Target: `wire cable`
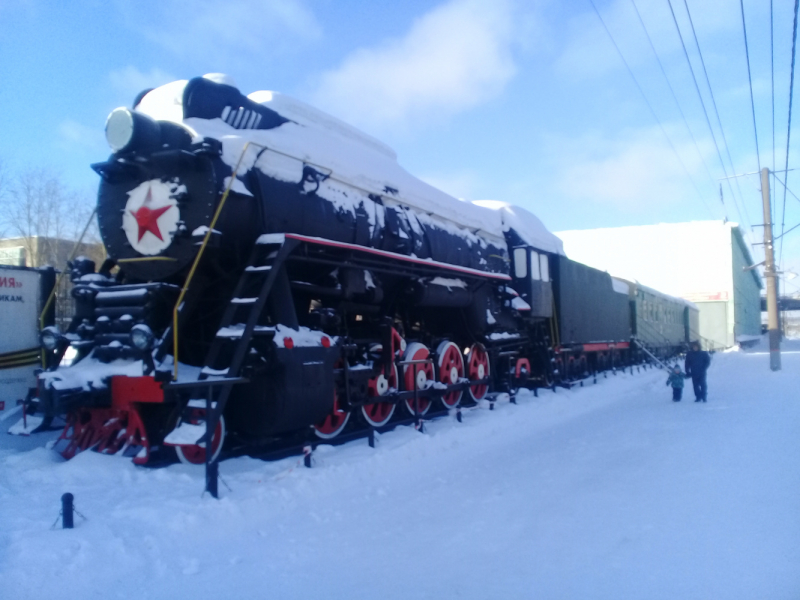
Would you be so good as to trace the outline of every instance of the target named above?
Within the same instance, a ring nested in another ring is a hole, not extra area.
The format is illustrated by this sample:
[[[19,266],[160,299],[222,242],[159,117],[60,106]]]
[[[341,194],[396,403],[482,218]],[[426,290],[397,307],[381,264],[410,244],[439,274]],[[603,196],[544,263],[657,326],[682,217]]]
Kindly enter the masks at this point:
[[[687,129],[703,165],[712,183],[716,184],[717,182],[713,176],[707,164],[680,104],[661,60],[637,6],[635,0],[630,0],[635,10],[638,19],[644,31],[651,48],[666,82],[683,121]],[[721,197],[723,208],[723,213],[726,213],[724,202]],[[727,213],[725,217],[727,220]]]
[[[773,0],[770,0],[770,39],[771,61],[771,93],[772,115],[772,158],[773,186],[774,189],[774,174],[776,162],[775,129],[775,98],[774,75],[774,21]],[[773,223],[775,216],[774,201],[771,205],[772,217]]]
[[[593,0],[589,0],[590,3],[626,68],[652,115],[656,121],[680,164],[691,182],[700,199],[713,218],[713,213],[703,197],[686,166],[680,156],[657,115],[628,63],[597,8]]]
[[[758,169],[760,173],[761,170],[760,156],[759,149],[754,102],[749,54],[749,50],[744,9],[743,0],[740,0],[740,5],[742,21],[748,76],[751,104],[756,150]]]
[[[799,197],[792,192],[787,186],[785,182],[780,179],[777,175],[775,175],[775,179],[784,187],[784,192],[788,192],[789,194],[800,202],[800,197]]]
[[[707,110],[701,94],[697,80],[690,60],[688,54],[674,11],[671,0],[667,0],[670,10],[683,50],[694,84],[712,139],[729,188],[734,199],[734,205],[741,218],[741,212],[738,207],[728,175],[713,129],[711,125]]]
[[[686,10],[696,47],[710,95],[713,107],[728,160],[731,167],[732,173],[735,173],[735,168],[731,156],[729,148],[717,107],[713,91],[707,71],[699,42],[688,5],[687,0],[683,0],[684,5]],[[741,221],[748,226],[752,233],[752,225],[747,212],[740,185],[737,178],[736,183],[742,208],[741,211],[731,187],[731,193],[734,198],[734,203]],[[683,45],[683,40],[673,11],[673,19],[681,37],[681,42]],[[684,51],[691,70],[691,65],[684,45]],[[671,0],[668,1],[671,11],[672,9]],[[695,84],[699,94],[699,88],[695,79]],[[692,75],[694,79],[694,73],[692,69]],[[706,118],[708,121],[708,116],[706,112]],[[725,170],[723,162],[723,170]],[[720,155],[721,163],[722,159]]]
[[[796,44],[798,17],[798,8],[800,4],[800,0],[795,0],[793,32],[792,51],[789,92],[789,100],[786,149],[785,162],[785,169],[787,170],[786,179],[788,182],[789,144],[790,140],[792,109],[793,93],[793,86],[795,63]],[[781,236],[783,235],[785,224],[786,194],[787,186],[782,181],[784,188],[781,225]],[[779,264],[782,263],[783,242],[781,237],[781,243],[779,251]]]

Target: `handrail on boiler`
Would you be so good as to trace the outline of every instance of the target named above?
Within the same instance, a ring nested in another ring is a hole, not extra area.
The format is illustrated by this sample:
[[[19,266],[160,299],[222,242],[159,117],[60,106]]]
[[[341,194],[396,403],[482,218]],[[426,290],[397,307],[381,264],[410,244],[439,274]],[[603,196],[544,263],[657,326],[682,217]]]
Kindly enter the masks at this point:
[[[173,321],[172,325],[173,333],[173,381],[177,381],[178,375],[178,340],[179,336],[178,327],[178,315],[181,305],[201,259],[219,217],[228,197],[234,181],[236,180],[237,172],[250,145],[266,149],[263,145],[248,141],[243,148],[218,206],[208,227],[203,240],[189,272],[173,309]]]

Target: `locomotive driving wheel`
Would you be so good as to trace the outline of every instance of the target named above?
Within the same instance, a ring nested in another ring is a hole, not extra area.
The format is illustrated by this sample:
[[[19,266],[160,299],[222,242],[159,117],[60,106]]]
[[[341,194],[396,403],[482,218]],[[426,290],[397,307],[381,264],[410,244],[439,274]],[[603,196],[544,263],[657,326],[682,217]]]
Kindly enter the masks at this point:
[[[475,342],[471,347],[467,356],[467,377],[472,381],[485,379],[490,376],[491,371],[489,357],[483,345]],[[471,398],[476,402],[483,399],[487,395],[489,387],[487,384],[469,386],[468,390]]]
[[[350,417],[350,412],[343,409],[339,400],[338,393],[334,390],[334,400],[333,409],[330,414],[325,417],[322,421],[313,426],[315,434],[322,439],[331,439],[339,435],[345,429]]]
[[[181,462],[185,464],[190,464],[197,465],[206,463],[206,444],[201,441],[196,444],[188,445],[175,445],[176,454]],[[218,422],[212,437],[211,448],[212,455],[211,460],[215,460],[221,451],[226,432],[225,421],[224,416],[220,415]],[[188,417],[181,417],[176,428],[177,429],[183,423],[191,425],[205,425],[206,421],[206,408],[193,407]]]
[[[320,439],[331,439],[339,435],[345,428],[349,420],[351,413],[343,408],[336,389],[334,387],[334,399],[332,411],[321,421],[313,425],[314,432]],[[343,366],[340,359],[334,365],[334,369],[339,369]]]
[[[404,361],[427,361],[419,363],[403,365],[405,391],[414,391],[416,382],[416,389],[421,391],[427,389],[435,379],[433,366],[430,360],[430,351],[423,343],[415,342],[408,345],[404,354]],[[431,401],[424,397],[418,397],[418,411],[420,415],[425,415],[431,407]],[[413,397],[405,401],[406,407],[410,414],[415,414],[415,401]]]
[[[381,427],[387,424],[394,414],[396,406],[393,402],[384,402],[379,401],[368,404],[365,404],[361,409],[362,415],[368,424],[375,428]],[[390,376],[387,378],[383,372],[369,380],[368,385],[368,393],[370,397],[376,398],[384,396],[389,393],[391,389],[397,389],[399,377],[396,365],[392,364]]]
[[[461,352],[456,344],[450,341],[445,340],[438,346],[437,351],[438,381],[445,384],[450,385],[457,384],[462,377],[463,379],[465,373],[464,364]],[[441,398],[441,402],[446,409],[451,409],[456,407],[459,403],[463,394],[461,390],[446,392]]]

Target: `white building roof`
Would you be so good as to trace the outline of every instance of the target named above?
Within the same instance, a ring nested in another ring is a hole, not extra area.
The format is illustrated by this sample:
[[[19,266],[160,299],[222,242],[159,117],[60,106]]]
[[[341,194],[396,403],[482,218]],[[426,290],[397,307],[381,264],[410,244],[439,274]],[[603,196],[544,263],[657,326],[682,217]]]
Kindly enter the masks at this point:
[[[572,259],[608,272],[614,276],[637,282],[665,293],[693,300],[728,299],[733,295],[732,250],[733,230],[739,230],[736,223],[717,221],[694,221],[692,222],[555,232],[563,241],[566,254]],[[745,255],[749,257],[749,253],[744,246]]]

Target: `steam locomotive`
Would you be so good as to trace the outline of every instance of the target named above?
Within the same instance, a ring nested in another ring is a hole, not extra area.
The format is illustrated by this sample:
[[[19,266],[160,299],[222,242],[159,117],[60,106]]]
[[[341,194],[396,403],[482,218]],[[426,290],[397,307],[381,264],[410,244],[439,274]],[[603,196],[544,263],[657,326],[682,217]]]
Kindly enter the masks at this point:
[[[70,263],[76,311],[67,332],[48,327],[40,335],[47,366],[39,375],[34,408],[49,422],[59,414],[68,420],[57,447],[68,458],[85,449],[130,455],[136,464],[146,464],[173,452],[185,463],[214,462],[224,447],[253,447],[298,434],[329,440],[352,428],[381,429],[404,417],[420,417],[525,388],[567,385],[590,374],[677,351],[689,339],[696,310],[690,305],[567,259],[559,241],[529,212],[502,202],[465,202],[446,195],[402,170],[392,149],[348,125],[291,98],[270,91],[243,95],[226,76],[209,75],[141,92],[132,107],[113,110],[105,125],[112,156],[92,167],[101,176],[96,216],[109,259],[99,267],[84,258]],[[74,357],[68,366],[64,357],[69,347]]]

